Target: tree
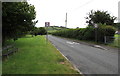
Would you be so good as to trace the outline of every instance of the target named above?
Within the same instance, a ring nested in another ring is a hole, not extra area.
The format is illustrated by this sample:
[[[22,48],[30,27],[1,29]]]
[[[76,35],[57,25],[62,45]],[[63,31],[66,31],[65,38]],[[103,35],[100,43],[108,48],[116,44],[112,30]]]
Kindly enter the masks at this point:
[[[114,24],[116,29],[119,30],[120,30],[120,23],[116,23]]]
[[[33,28],[37,22],[38,21],[33,21],[36,17],[35,7],[33,5],[29,4],[26,2],[3,2],[2,5],[2,30],[3,44],[5,40],[11,39],[15,39],[24,35],[29,31],[33,29]]]
[[[87,19],[86,24],[87,22],[90,27],[90,25],[93,26],[93,23],[99,23],[109,25],[113,25],[114,24],[114,20],[117,18],[114,16],[110,16],[110,14],[106,11],[101,11],[99,10],[95,11],[91,10],[91,12],[87,15],[89,16],[85,18]]]

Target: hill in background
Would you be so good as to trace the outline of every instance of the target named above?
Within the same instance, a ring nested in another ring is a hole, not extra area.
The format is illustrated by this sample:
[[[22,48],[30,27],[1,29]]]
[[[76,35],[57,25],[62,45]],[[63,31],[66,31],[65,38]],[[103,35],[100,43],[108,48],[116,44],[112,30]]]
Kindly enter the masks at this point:
[[[48,32],[49,34],[56,31],[61,30],[70,29],[62,26],[58,27],[60,26],[48,26],[50,27],[45,27],[45,28]]]

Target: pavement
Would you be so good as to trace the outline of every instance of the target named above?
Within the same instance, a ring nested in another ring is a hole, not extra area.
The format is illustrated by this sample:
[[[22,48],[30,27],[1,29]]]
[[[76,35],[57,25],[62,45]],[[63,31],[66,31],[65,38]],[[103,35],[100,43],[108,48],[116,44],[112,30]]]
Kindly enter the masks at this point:
[[[68,59],[72,64],[76,66],[77,69],[84,74],[118,74],[118,49],[114,49],[106,47],[104,47],[99,45],[95,45],[91,44],[93,45],[87,43],[75,42],[75,41],[62,38],[50,35],[49,34],[48,38],[51,43]]]

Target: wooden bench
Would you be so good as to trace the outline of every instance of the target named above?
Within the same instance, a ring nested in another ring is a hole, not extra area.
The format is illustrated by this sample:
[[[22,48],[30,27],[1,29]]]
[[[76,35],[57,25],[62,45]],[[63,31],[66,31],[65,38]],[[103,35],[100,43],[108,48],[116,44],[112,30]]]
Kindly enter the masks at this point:
[[[2,58],[8,58],[9,56],[10,55],[18,51],[18,48],[15,48],[14,45],[9,45],[5,47],[3,47],[2,52]]]

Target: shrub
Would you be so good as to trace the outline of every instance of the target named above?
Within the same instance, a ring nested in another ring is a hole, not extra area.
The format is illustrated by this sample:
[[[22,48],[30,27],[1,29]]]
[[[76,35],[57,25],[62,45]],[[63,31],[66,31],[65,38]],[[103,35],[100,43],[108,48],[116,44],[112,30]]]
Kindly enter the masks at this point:
[[[31,34],[36,36],[39,35],[46,35],[47,33],[46,29],[43,27],[39,27],[41,28],[35,28],[32,32],[31,30]]]
[[[114,36],[115,32],[115,28],[111,26],[105,26],[101,25],[97,28],[90,27],[84,28],[70,29],[57,31],[51,34],[54,35],[70,38],[73,38],[81,40],[86,40],[95,41],[95,33],[97,30],[97,41],[102,42],[104,42],[104,36]]]
[[[91,41],[95,40],[95,39],[94,35],[95,36],[94,32],[95,34],[95,29],[93,28],[88,28],[84,29],[86,30],[84,33],[83,40],[91,40]]]
[[[115,28],[112,26],[101,26],[97,29],[98,33],[97,31],[98,39],[98,41],[103,42],[104,40],[104,36],[114,36],[115,32]]]

